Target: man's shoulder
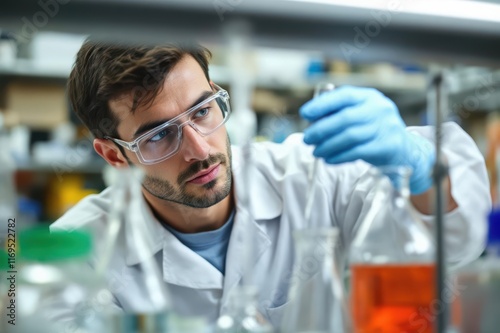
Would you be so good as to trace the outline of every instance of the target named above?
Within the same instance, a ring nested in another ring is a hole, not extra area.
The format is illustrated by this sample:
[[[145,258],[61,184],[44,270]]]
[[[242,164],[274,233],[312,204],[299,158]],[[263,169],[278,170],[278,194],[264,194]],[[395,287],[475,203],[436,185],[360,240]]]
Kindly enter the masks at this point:
[[[109,209],[111,204],[111,196],[112,192],[110,188],[107,188],[98,194],[93,194],[86,197],[79,202],[53,223],[50,227],[51,230],[70,230],[92,228],[98,227],[106,220],[109,213]]]
[[[266,164],[269,159],[273,160],[285,158],[290,159],[290,158],[301,159],[301,157],[312,156],[312,151],[313,147],[306,145],[303,141],[303,133],[295,133],[288,136],[283,142],[279,143],[268,141],[262,141],[252,142],[249,149],[245,146],[232,146],[233,159],[237,161],[242,160],[246,154],[251,154],[252,161],[257,164],[262,163]]]
[[[287,137],[280,143],[268,141],[256,142],[253,144],[253,148],[271,150],[293,149],[297,150],[298,149],[309,149],[309,146],[304,143],[303,138],[303,133],[298,132],[291,134]]]

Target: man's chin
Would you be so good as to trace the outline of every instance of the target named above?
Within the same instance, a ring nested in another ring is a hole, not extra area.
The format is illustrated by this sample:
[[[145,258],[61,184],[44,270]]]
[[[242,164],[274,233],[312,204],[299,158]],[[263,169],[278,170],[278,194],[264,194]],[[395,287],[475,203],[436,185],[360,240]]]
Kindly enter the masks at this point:
[[[193,184],[186,184],[183,190],[182,201],[178,201],[178,203],[195,208],[208,208],[217,204],[229,196],[231,189],[231,179],[229,174],[228,179],[224,181],[219,177],[211,181],[201,185]]]
[[[183,200],[183,202],[178,202],[186,206],[192,207],[195,208],[208,208],[213,206],[217,204],[223,200],[228,196],[228,194],[219,192],[220,193],[210,195],[208,196],[200,196],[192,197],[188,200]]]

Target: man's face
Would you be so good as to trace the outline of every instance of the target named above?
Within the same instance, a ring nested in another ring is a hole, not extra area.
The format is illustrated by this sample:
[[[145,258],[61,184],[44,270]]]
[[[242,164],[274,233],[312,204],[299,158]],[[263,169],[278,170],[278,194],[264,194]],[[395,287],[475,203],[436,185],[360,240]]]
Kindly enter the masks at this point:
[[[207,136],[202,136],[188,125],[183,127],[182,142],[177,153],[163,162],[151,165],[141,165],[135,154],[126,149],[126,153],[131,162],[145,171],[143,186],[149,193],[157,198],[196,208],[204,208],[212,206],[223,199],[231,192],[231,159],[230,144],[225,127],[221,126],[213,133]],[[184,112],[197,102],[201,96],[212,89],[198,63],[191,56],[185,56],[169,73],[164,83],[163,88],[155,99],[153,104],[138,108],[134,114],[129,111],[133,100],[130,94],[109,102],[111,109],[117,115],[119,120],[118,131],[120,138],[126,141],[132,141],[142,133],[135,134],[143,125],[167,121]]]

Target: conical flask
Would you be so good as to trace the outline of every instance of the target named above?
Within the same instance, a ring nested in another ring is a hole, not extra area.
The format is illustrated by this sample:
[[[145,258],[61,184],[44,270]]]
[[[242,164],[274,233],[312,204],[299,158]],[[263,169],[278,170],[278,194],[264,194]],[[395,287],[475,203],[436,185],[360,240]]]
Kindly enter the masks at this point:
[[[295,251],[296,255],[292,279],[288,297],[289,301],[283,317],[281,332],[292,333],[306,332],[325,333],[345,331],[342,306],[343,302],[341,282],[335,252],[338,236],[338,228],[320,228],[296,230],[293,235],[295,243]]]
[[[96,269],[99,274],[105,275],[108,266],[116,253],[123,253],[123,247],[125,242],[135,250],[139,262],[138,267],[142,277],[143,285],[143,293],[141,297],[140,307],[124,313],[111,315],[109,332],[132,333],[157,333],[169,331],[169,318],[171,314],[170,298],[159,267],[152,244],[153,244],[151,232],[145,222],[147,220],[144,200],[141,190],[142,171],[135,168],[121,168],[114,171],[106,182],[112,183],[112,204],[107,226],[101,248],[98,251],[100,260],[97,262]]]
[[[254,266],[255,246],[254,244],[255,238],[254,233],[250,232],[245,235],[243,242],[243,249],[241,257],[244,264],[244,273],[238,285],[231,289],[228,297],[227,310],[219,316],[214,329],[215,333],[273,333],[274,329],[270,323],[259,313],[257,305],[258,299],[258,289],[254,283]],[[251,143],[249,142],[242,146],[243,162],[241,166],[241,171],[243,175],[241,183],[235,184],[236,188],[249,189],[252,158]],[[240,191],[240,202],[245,208],[250,206],[251,197],[247,191]],[[253,218],[248,210],[247,217],[249,223],[253,223]]]
[[[367,196],[368,207],[350,249],[351,279],[351,302],[354,333],[389,333],[412,332],[429,333],[434,332],[435,302],[436,297],[435,286],[435,248],[430,234],[409,201],[409,185],[410,169],[402,167],[384,167],[368,170],[368,176],[372,178],[374,186]]]

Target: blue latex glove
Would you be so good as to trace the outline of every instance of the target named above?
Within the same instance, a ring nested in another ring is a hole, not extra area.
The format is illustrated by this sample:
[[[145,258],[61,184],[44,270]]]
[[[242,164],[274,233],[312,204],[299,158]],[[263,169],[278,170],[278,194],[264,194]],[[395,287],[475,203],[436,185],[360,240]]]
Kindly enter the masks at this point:
[[[313,124],[304,131],[304,141],[308,144],[315,145],[314,156],[323,158],[327,163],[334,164],[349,162],[361,159],[375,166],[407,166],[413,170],[410,180],[410,190],[412,194],[419,194],[428,190],[432,184],[432,169],[435,159],[435,149],[432,143],[424,138],[408,132],[396,106],[392,101],[375,89],[344,86],[329,92],[325,93],[305,104],[300,110],[301,116]]]

